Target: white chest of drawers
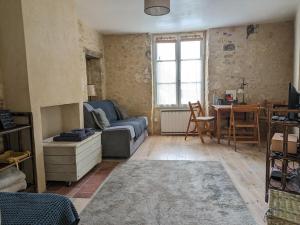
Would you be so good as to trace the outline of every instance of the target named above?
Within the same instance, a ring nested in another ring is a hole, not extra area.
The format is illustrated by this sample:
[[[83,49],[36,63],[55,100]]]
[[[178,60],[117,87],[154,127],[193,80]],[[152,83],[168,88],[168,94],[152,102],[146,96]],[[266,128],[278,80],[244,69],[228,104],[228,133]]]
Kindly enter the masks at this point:
[[[101,162],[102,157],[101,144],[101,132],[96,132],[95,134],[84,140],[80,142],[54,142],[53,138],[49,138],[43,141],[44,158],[46,175],[46,180],[51,181],[65,181],[69,183],[79,180],[97,164]]]

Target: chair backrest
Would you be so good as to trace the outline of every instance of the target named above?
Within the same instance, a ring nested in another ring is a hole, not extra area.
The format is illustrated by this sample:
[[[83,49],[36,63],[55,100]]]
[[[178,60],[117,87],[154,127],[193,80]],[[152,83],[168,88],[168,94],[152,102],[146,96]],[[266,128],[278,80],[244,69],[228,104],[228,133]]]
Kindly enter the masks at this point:
[[[259,119],[260,105],[258,104],[248,104],[246,105],[232,105],[231,107],[231,111],[230,115],[231,121],[235,121],[236,113],[238,114],[243,113],[252,113],[253,115],[253,120],[258,121]]]
[[[205,113],[199,101],[195,102],[197,103],[193,103],[189,102],[189,104],[188,102],[191,113],[191,115],[192,119],[196,119],[196,117],[203,116],[205,116]]]
[[[265,100],[264,104],[265,106],[264,114],[267,116],[268,112],[268,110],[277,109],[288,109],[288,105],[286,101],[271,101]],[[288,113],[283,111],[284,112],[273,112],[272,115],[281,116],[287,116]]]

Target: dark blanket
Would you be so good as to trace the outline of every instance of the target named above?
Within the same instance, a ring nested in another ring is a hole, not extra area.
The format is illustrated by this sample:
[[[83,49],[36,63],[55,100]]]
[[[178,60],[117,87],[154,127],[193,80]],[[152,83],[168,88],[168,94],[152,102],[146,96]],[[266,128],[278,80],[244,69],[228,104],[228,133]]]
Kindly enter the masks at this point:
[[[69,132],[64,132],[60,133],[60,135],[54,137],[53,140],[56,141],[68,141],[73,142],[71,141],[79,142],[84,140],[95,133],[94,129],[90,128],[86,128],[82,129],[76,129],[72,130]]]
[[[67,198],[63,196],[52,194],[21,193],[6,193],[0,192],[1,225],[76,225],[79,221],[79,217],[77,212],[74,206],[71,201]]]
[[[147,128],[147,126],[145,118],[141,117],[135,117],[133,118],[129,118],[124,120],[120,120],[112,122],[111,123],[111,127],[120,126],[125,126],[129,125],[133,127],[135,132],[135,139],[136,139],[141,136],[141,135]]]

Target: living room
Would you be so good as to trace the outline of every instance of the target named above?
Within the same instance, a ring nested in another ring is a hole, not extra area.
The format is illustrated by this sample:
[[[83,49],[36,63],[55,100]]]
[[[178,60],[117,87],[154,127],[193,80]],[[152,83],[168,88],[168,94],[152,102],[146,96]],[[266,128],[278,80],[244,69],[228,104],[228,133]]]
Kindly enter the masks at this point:
[[[224,225],[253,224],[299,224],[300,184],[298,122],[300,73],[300,0],[255,0],[251,1],[229,0],[220,1],[198,0],[131,0],[98,0],[0,0],[0,120],[1,124],[0,175],[0,200],[1,220],[3,224],[216,224]],[[42,206],[45,201],[59,205],[56,209]]]

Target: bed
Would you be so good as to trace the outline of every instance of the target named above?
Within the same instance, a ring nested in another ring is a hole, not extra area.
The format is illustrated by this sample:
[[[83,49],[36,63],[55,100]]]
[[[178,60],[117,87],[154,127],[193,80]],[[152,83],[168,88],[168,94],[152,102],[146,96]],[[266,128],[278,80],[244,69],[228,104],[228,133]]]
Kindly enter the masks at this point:
[[[68,225],[75,225],[79,223],[79,217],[77,212],[72,202],[66,197],[54,194],[18,193],[10,193],[0,192],[0,201],[1,221],[1,225]]]

